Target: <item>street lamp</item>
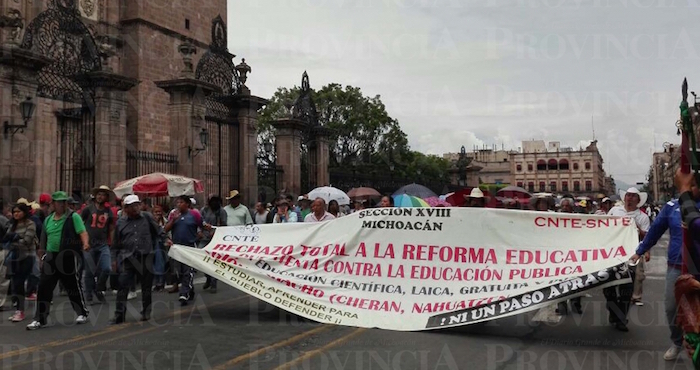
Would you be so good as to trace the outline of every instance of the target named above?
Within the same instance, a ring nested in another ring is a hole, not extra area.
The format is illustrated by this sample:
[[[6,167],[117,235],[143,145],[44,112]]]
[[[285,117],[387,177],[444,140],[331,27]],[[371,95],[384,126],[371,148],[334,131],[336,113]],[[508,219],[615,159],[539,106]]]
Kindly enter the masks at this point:
[[[188,146],[188,155],[190,159],[195,157],[206,149],[208,145],[209,135],[208,131],[206,128],[202,128],[199,134],[200,142],[202,144],[202,148],[193,148],[192,146]]]
[[[26,100],[20,103],[19,106],[22,117],[23,123],[22,125],[18,125],[12,124],[8,121],[5,121],[3,125],[3,130],[4,138],[6,139],[10,136],[14,136],[18,132],[24,132],[24,129],[28,127],[28,122],[32,117],[34,113],[36,106],[31,97],[27,97]]]

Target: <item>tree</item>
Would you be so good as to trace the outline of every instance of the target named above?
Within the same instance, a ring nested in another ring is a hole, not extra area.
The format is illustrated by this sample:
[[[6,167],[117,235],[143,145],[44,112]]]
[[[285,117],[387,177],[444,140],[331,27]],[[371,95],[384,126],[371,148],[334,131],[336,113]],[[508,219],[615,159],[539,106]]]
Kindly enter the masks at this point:
[[[401,129],[398,121],[389,115],[379,95],[372,97],[365,97],[360,88],[332,83],[316,91],[312,89],[311,93],[317,109],[319,124],[330,129],[330,163],[332,167],[350,171],[351,168],[366,173],[373,171],[377,173],[392,171],[397,178],[404,177],[412,179],[422,178],[426,181],[438,182],[446,178],[450,163],[442,158],[411,151],[406,134]],[[274,154],[264,151],[264,142],[274,143],[274,128],[272,124],[275,120],[290,116],[290,108],[300,94],[299,86],[291,88],[279,88],[259,115],[258,126],[259,159],[261,165],[269,165],[274,162]]]
[[[360,89],[350,86],[342,87],[338,84],[330,84],[317,91],[312,90],[311,93],[317,107],[319,124],[331,130],[330,148],[331,165],[336,167],[353,165],[359,162],[371,162],[372,156],[381,150],[385,155],[387,162],[405,155],[409,149],[406,135],[401,130],[397,121],[389,116],[379,96],[371,98],[363,96]],[[274,142],[274,129],[271,125],[275,120],[289,116],[291,106],[299,95],[299,87],[289,88],[279,88],[262,111],[258,121],[258,129],[259,157],[265,162],[274,160],[263,150],[265,142]]]

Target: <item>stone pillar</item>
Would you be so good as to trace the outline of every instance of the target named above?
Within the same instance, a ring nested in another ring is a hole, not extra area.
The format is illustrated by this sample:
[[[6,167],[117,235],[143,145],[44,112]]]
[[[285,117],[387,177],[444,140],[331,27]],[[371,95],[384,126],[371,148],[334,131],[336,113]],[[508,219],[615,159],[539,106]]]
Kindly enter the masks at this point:
[[[96,151],[95,166],[95,186],[106,185],[112,187],[118,182],[126,179],[126,156],[127,144],[126,121],[126,100],[125,93],[137,84],[136,80],[104,71],[98,71],[79,76],[76,80],[85,88],[89,85],[95,88],[94,106]]]
[[[26,129],[16,132],[14,136],[9,131],[6,138],[4,132],[0,133],[0,197],[7,201],[13,201],[20,197],[35,198],[36,188],[34,171],[37,167],[42,165],[40,151],[36,141],[40,128],[41,106],[36,96],[38,84],[37,79],[37,72],[49,62],[48,58],[10,44],[2,44],[0,50],[0,126],[6,122],[11,125],[23,125],[23,121],[19,107],[19,103],[30,97],[35,105],[34,115],[29,121]]]
[[[249,205],[257,202],[258,190],[258,179],[257,156],[258,145],[257,138],[257,129],[258,113],[269,101],[259,97],[248,95],[239,95],[231,98],[237,103],[227,105],[238,113],[236,114],[239,124],[239,186],[239,190],[242,194],[244,204]]]
[[[300,194],[301,190],[301,152],[302,134],[306,125],[303,121],[295,119],[287,119],[283,120],[279,120],[273,123],[276,130],[277,160],[277,165],[284,170],[281,188],[286,190],[286,192],[296,195]]]
[[[191,149],[202,148],[199,134],[205,122],[206,107],[205,103],[206,97],[221,90],[212,84],[189,78],[178,78],[180,79],[154,82],[157,86],[170,94],[170,102],[168,108],[168,113],[171,124],[171,153],[178,155],[178,174],[199,179],[203,176],[202,170],[203,166],[199,165],[200,159]]]
[[[315,155],[315,176],[316,186],[328,186],[330,183],[330,172],[329,167],[330,163],[329,144],[330,130],[323,127],[318,127],[313,130],[316,142]]]

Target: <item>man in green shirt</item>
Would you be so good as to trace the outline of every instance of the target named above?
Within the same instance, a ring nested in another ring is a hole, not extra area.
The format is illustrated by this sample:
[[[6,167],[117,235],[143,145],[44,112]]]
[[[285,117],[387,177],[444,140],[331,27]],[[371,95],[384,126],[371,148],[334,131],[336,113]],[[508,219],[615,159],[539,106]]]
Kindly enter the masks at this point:
[[[253,224],[253,222],[251,214],[249,210],[245,205],[241,204],[241,194],[236,190],[232,190],[226,200],[229,201],[229,205],[223,208],[227,216],[227,220],[226,225],[229,226],[249,225]]]
[[[40,247],[38,253],[42,261],[41,275],[38,289],[37,306],[34,321],[27,326],[27,330],[35,330],[46,326],[55,287],[60,280],[67,292],[73,307],[77,315],[76,324],[84,324],[88,322],[88,312],[80,280],[79,267],[82,261],[83,251],[90,250],[89,238],[84,224],[80,216],[68,209],[67,204],[69,197],[65,192],[60,191],[52,194],[52,204],[55,211],[45,219],[45,229],[41,237]]]

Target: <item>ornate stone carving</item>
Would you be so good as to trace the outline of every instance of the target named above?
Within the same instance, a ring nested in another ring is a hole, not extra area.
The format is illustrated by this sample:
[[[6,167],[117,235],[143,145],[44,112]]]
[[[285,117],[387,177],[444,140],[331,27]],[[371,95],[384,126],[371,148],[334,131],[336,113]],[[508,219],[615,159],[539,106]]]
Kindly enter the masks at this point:
[[[14,9],[9,9],[7,16],[0,16],[0,27],[6,28],[10,28],[10,33],[6,41],[19,44],[22,30],[24,28],[24,24],[20,10]]]
[[[94,14],[96,9],[96,4],[95,0],[80,0],[80,4],[82,9],[84,13],[87,17],[93,17]]]
[[[110,122],[113,123],[119,123],[119,120],[121,116],[121,111],[118,109],[115,108],[110,110]]]

